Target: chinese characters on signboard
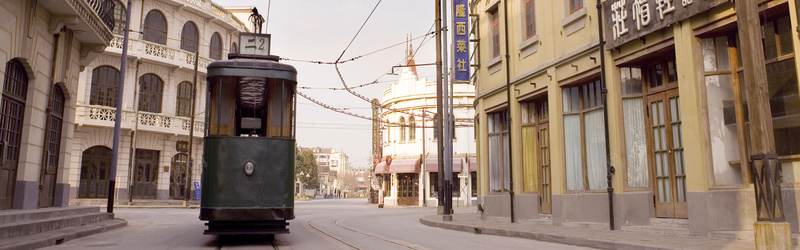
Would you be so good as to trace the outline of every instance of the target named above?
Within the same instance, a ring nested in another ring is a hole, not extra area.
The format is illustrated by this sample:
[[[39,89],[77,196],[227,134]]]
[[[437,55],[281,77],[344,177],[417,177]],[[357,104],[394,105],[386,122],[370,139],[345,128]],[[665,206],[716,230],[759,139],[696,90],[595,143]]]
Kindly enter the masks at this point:
[[[454,59],[455,61],[453,66],[455,74],[455,81],[469,81],[470,75],[469,52],[469,40],[468,9],[467,0],[454,0],[453,7],[453,30],[454,44],[453,48],[454,52]]]
[[[726,2],[726,0],[610,0],[603,3],[606,34],[605,38],[609,49],[617,47],[632,40],[637,39],[655,31],[669,26],[677,22],[681,21],[708,10],[720,4]]]
[[[239,44],[240,48],[239,50],[240,54],[265,56],[270,55],[270,46],[271,36],[270,34],[248,33],[240,33],[239,40]]]

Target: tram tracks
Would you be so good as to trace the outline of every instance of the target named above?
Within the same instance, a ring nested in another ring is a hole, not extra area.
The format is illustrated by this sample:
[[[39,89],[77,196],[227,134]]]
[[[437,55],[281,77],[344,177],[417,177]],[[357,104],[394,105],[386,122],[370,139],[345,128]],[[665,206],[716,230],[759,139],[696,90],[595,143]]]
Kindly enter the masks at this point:
[[[387,238],[382,236],[369,233],[350,227],[343,225],[342,221],[345,219],[340,218],[333,221],[333,224],[339,228],[347,230],[354,233],[384,242],[386,242],[398,246],[409,249],[421,250],[426,249],[420,246],[412,245],[409,243],[393,239]],[[312,224],[313,220],[309,220],[305,222],[307,226],[328,237],[347,246],[357,250],[364,249],[373,249],[376,247],[359,247],[348,242],[340,237],[335,236],[316,226]]]
[[[261,249],[269,249],[278,250],[280,245],[278,241],[274,239],[274,236],[270,237],[262,235],[221,235],[217,237],[216,245],[217,243],[216,249],[220,250],[225,249],[229,249],[240,248],[244,246],[260,246],[254,248]]]

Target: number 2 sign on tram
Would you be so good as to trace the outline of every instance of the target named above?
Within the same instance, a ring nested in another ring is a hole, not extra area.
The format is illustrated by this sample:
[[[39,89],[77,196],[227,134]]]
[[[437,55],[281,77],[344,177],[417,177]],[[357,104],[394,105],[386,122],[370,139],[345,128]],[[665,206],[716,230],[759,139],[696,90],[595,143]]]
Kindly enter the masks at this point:
[[[240,49],[240,54],[260,55],[265,56],[270,55],[270,48],[271,36],[270,34],[248,33],[240,33],[239,39]]]

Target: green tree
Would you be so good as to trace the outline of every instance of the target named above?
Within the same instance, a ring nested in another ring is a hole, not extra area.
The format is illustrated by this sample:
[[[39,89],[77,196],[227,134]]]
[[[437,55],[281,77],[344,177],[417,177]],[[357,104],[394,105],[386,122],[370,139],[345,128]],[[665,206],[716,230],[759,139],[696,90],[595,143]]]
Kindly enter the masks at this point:
[[[319,187],[318,168],[313,152],[310,150],[298,148],[296,149],[295,166],[295,176],[307,184],[306,188],[311,189],[316,189]]]

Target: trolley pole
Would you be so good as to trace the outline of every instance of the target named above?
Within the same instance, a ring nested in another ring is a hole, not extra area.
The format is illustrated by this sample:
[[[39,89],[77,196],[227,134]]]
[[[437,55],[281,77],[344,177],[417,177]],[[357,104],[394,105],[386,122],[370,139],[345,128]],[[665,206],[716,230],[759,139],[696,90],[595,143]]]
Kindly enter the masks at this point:
[[[189,141],[188,156],[187,163],[185,171],[186,176],[185,187],[185,195],[184,206],[189,206],[191,185],[191,171],[193,164],[193,144],[195,125],[195,117],[196,95],[196,91],[198,72],[199,50],[199,44],[198,44],[195,55],[194,68],[194,77],[192,85],[192,101],[190,111],[190,122]]]
[[[132,8],[132,0],[128,0],[126,8],[127,8],[122,51],[120,66],[120,70],[117,103],[116,108],[114,134],[113,133],[112,156],[110,171],[108,192],[107,213],[113,213],[115,183],[119,153],[120,136],[121,132],[122,108],[124,88],[124,83],[127,64],[127,56],[129,39],[130,21],[130,15]]]

